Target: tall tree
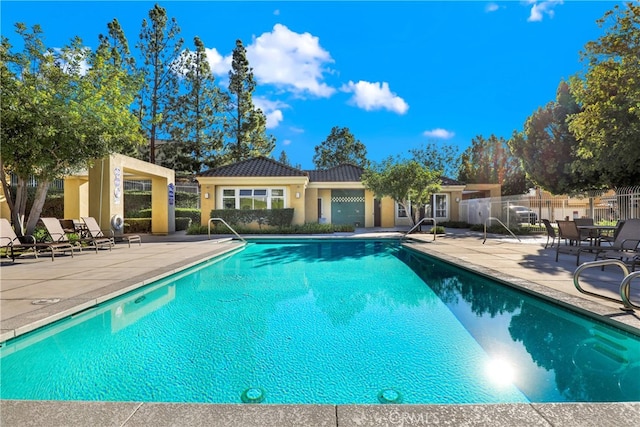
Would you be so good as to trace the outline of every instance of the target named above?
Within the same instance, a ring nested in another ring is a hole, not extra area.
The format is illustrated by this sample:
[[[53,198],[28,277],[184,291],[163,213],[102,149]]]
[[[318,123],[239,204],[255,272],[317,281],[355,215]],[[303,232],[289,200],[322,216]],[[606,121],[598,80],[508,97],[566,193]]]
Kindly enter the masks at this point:
[[[414,159],[429,169],[435,171],[440,171],[441,176],[449,176],[454,172],[458,158],[458,148],[452,145],[442,144],[430,142],[421,147],[409,150],[410,153]]]
[[[209,65],[204,44],[200,38],[196,36],[194,40],[195,51],[184,50],[174,67],[178,74],[182,76],[182,91],[172,98],[172,103],[169,117],[172,124],[170,131],[172,143],[162,145],[164,156],[160,164],[185,174],[196,174],[206,167],[215,167],[219,162],[220,151],[223,147],[222,111],[226,102],[226,97],[215,84],[215,79]]]
[[[77,37],[61,49],[46,48],[41,28],[36,25],[29,31],[24,24],[18,23],[15,28],[22,39],[22,52],[14,51],[7,38],[2,38],[0,77],[2,101],[0,134],[2,142],[0,149],[2,168],[1,179],[10,207],[17,234],[22,235],[25,227],[27,179],[33,175],[38,181],[35,199],[26,221],[26,233],[31,234],[40,216],[50,182],[54,179],[87,167],[88,163],[107,154],[121,150],[141,139],[139,124],[130,110],[137,88],[130,81],[131,77],[120,67],[115,65],[109,52],[102,51],[92,54]],[[14,196],[6,175],[9,171],[17,176],[18,185]]]
[[[404,208],[406,212],[411,212],[411,208],[414,208],[413,213],[410,217],[413,224],[418,220],[417,216],[424,206],[429,204],[432,195],[440,190],[440,171],[431,170],[414,160],[404,160],[389,158],[382,162],[366,169],[362,176],[362,181],[365,187],[373,192],[377,198],[390,197]]]
[[[149,20],[145,19],[142,22],[142,28],[137,46],[143,60],[143,65],[139,70],[145,82],[138,98],[137,114],[149,140],[149,162],[156,163],[156,142],[160,135],[168,136],[171,99],[177,94],[179,87],[178,75],[174,71],[173,66],[179,55],[184,41],[179,37],[180,29],[175,18],[168,19],[166,10],[157,4],[149,12]]]
[[[125,93],[139,93],[143,83],[142,76],[136,68],[135,58],[132,56],[126,36],[118,20],[114,18],[112,21],[107,24],[107,33],[98,35],[99,44],[96,53],[96,58],[105,58],[106,64],[116,70],[120,69],[129,78],[125,79],[121,79],[121,84],[128,86],[123,89]],[[121,151],[122,154],[132,155],[136,155],[139,147],[135,144],[124,144]],[[107,79],[112,77],[108,74],[106,74],[101,77]]]
[[[569,128],[578,140],[577,159],[574,165],[574,171],[582,176],[585,181],[592,184],[592,188],[637,185],[640,181],[640,81],[640,3],[630,2],[622,6],[617,5],[597,22],[602,27],[609,22],[610,25],[599,39],[587,43],[581,55],[583,61],[586,65],[586,71],[583,76],[577,76],[571,79],[571,88],[582,110],[570,118]]]
[[[349,128],[334,126],[326,139],[315,147],[315,153],[313,159],[316,168],[321,169],[326,169],[343,164],[351,164],[365,168],[369,167],[369,162],[367,159],[367,151],[365,145],[352,134]]]
[[[228,140],[226,148],[228,162],[235,162],[259,156],[270,156],[275,146],[275,137],[266,134],[266,118],[262,111],[253,105],[253,95],[256,85],[252,70],[246,56],[246,50],[241,40],[236,40],[236,45],[232,54],[232,67],[229,73],[229,87],[230,101],[227,109],[229,116],[225,128],[225,135]]]
[[[286,150],[282,150],[279,156],[278,160],[279,162],[289,166],[291,166],[290,160],[289,159],[285,151]]]
[[[136,75],[137,71],[135,67],[135,60],[130,51],[128,41],[122,28],[118,20],[114,19],[107,24],[107,33],[98,35],[99,43],[97,51],[103,57],[110,58],[110,62],[115,66],[124,68],[129,75]]]
[[[564,194],[576,191],[586,182],[582,176],[573,172],[572,165],[576,159],[575,154],[577,142],[569,128],[567,119],[580,111],[567,83],[563,81],[558,87],[555,100],[540,108],[527,119],[522,132],[515,132],[508,144],[513,153],[519,158],[528,178],[536,185],[554,194]]]
[[[525,185],[525,174],[517,158],[513,156],[503,137],[499,138],[492,134],[487,140],[481,134],[472,139],[472,144],[462,154],[459,169],[458,180],[468,183],[487,183],[502,184],[502,195],[521,194],[528,190]]]

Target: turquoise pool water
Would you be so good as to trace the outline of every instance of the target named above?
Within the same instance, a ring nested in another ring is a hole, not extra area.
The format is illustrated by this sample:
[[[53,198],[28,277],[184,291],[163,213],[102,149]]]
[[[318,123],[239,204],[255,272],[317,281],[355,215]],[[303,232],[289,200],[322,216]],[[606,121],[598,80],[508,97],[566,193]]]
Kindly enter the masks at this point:
[[[488,280],[399,247],[397,243],[374,241],[306,241],[302,242],[251,244],[239,253],[207,263],[23,337],[4,343],[1,349],[0,397],[4,399],[90,400],[231,403],[250,402],[277,403],[470,403],[640,400],[640,340],[636,336],[577,315]]]

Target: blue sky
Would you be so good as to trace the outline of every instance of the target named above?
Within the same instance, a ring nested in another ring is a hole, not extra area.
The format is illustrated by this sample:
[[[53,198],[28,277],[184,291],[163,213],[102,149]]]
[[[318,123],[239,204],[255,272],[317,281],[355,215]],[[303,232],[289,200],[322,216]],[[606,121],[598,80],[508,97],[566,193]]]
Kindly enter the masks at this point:
[[[193,48],[193,36],[199,36],[207,46],[210,62],[220,85],[226,85],[235,39],[242,39],[258,85],[253,101],[268,115],[268,131],[277,138],[275,157],[284,149],[292,162],[313,169],[314,146],[325,140],[333,126],[346,127],[366,145],[370,160],[378,161],[390,155],[408,155],[407,150],[429,143],[455,145],[464,150],[476,135],[509,137],[514,129],[521,130],[528,115],[554,98],[558,83],[584,69],[578,55],[586,42],[597,39],[602,33],[595,21],[620,2],[604,1],[434,1],[384,2],[380,1],[326,2],[160,1],[170,17],[176,18],[186,47]],[[77,34],[87,46],[96,47],[99,33],[106,33],[106,26],[114,17],[120,21],[133,51],[144,19],[155,2],[99,1],[1,1],[1,33],[14,41],[13,23],[41,24],[48,47],[61,47]]]

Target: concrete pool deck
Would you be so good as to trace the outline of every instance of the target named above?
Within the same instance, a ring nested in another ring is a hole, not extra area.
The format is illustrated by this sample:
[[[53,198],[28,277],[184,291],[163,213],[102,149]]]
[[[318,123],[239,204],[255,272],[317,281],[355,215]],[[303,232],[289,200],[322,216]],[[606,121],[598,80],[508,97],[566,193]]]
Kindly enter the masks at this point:
[[[640,403],[565,404],[443,405],[225,405],[119,402],[23,401],[3,400],[0,404],[0,426],[103,426],[175,425],[184,426],[394,426],[455,425],[528,426],[633,426],[640,424]],[[207,236],[188,236],[178,234],[170,236],[143,236],[142,246],[119,244],[111,251],[84,251],[74,256],[39,257],[27,256],[18,258],[14,264],[4,261],[0,270],[0,343],[4,341],[83,310],[183,269],[237,248],[236,242],[207,240]],[[555,249],[544,249],[545,238],[524,238],[519,242],[513,238],[491,237],[484,244],[481,234],[460,230],[447,229],[447,235],[432,242],[431,235],[417,235],[414,241],[406,244],[411,248],[509,283],[587,312],[640,334],[640,312],[622,312],[617,304],[580,294],[573,285],[572,274],[575,269],[575,257],[561,253],[560,262],[555,263]],[[617,268],[609,267],[604,272],[591,268],[584,276],[584,287],[614,296],[622,278]],[[368,230],[344,237],[398,237],[399,233],[386,230]],[[640,301],[639,285],[635,284],[631,300]]]

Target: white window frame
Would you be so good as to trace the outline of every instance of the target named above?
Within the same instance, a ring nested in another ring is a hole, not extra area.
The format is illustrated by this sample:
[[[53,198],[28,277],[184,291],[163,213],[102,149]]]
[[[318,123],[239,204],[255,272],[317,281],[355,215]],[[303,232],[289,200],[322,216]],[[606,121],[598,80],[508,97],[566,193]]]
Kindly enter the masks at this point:
[[[253,199],[257,198],[266,197],[266,209],[268,210],[272,209],[272,201],[275,199],[282,200],[282,204],[283,208],[286,208],[286,189],[282,187],[223,187],[220,192],[222,205],[221,208],[226,210],[225,203],[225,199],[229,200],[233,198],[234,202],[234,209],[240,210],[240,199],[249,197]],[[251,196],[244,195],[240,196],[240,190],[251,191]],[[234,196],[225,196],[225,191],[234,191]],[[260,195],[255,195],[256,191],[263,192],[261,191],[266,191],[266,196]],[[273,195],[274,191],[280,191],[283,195]],[[255,200],[252,201],[252,209],[255,209]]]
[[[403,206],[399,203],[395,202],[396,205],[395,214],[396,219],[409,219],[409,214],[411,210],[411,204],[409,201],[408,206],[409,211],[406,211]],[[404,215],[400,214],[404,212]]]
[[[450,195],[446,193],[437,193],[432,196],[432,201],[434,209],[433,209],[435,220],[447,220],[449,217],[450,211],[450,202],[449,204]],[[444,208],[439,210],[438,203],[438,198],[444,198]],[[444,213],[444,216],[441,214]]]

